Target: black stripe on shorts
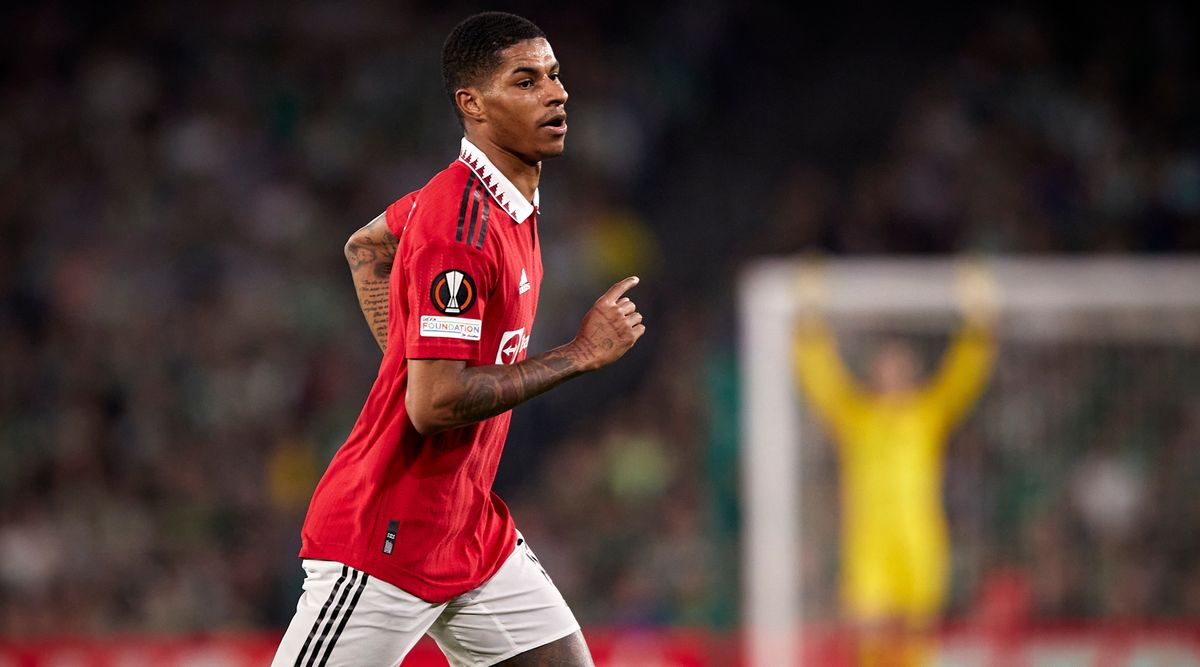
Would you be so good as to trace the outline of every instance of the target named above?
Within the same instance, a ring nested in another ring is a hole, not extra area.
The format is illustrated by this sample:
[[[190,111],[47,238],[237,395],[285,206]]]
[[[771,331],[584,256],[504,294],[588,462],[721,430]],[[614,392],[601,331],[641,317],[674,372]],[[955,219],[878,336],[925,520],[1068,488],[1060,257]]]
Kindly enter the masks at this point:
[[[327,600],[321,610],[311,629],[309,634],[300,651],[294,663],[295,667],[300,667],[304,657],[321,623],[337,595],[340,588],[347,576],[349,568],[343,564],[341,575],[336,582]]]
[[[357,578],[360,573],[356,570],[351,569],[351,578],[349,584],[343,589],[340,597],[321,633],[306,664],[306,667],[313,667],[325,641],[344,606],[351,590],[357,583]]]
[[[369,576],[365,573],[361,573],[362,577],[348,608],[332,638],[318,667],[325,667],[328,661],[333,649],[346,626],[350,617],[354,610],[365,588]]]

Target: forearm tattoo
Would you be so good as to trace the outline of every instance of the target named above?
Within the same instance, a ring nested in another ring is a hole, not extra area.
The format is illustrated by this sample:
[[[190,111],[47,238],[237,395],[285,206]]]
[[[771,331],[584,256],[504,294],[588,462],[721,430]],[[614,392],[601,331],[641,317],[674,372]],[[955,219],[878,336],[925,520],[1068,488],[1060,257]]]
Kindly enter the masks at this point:
[[[453,419],[460,423],[474,423],[511,409],[517,405],[550,389],[582,372],[583,366],[572,350],[564,346],[512,365],[478,366],[463,370],[463,378],[466,386],[460,397],[452,407]]]
[[[346,252],[361,310],[381,350],[386,352],[389,309],[389,280],[397,249],[398,241],[390,231],[384,230],[382,243],[370,244],[351,241],[346,248]]]

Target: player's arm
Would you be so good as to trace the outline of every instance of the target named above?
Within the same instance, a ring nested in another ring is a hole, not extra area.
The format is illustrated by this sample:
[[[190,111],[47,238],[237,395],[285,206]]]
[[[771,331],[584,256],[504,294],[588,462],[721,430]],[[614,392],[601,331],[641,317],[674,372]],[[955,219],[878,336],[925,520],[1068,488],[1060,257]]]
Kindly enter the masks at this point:
[[[382,213],[369,223],[355,232],[345,245],[345,254],[348,261],[361,310],[381,350],[386,352],[389,305],[389,279],[397,249],[398,240],[388,228],[386,214]]]
[[[477,422],[504,412],[578,375],[601,368],[615,361],[631,348],[644,333],[645,327],[634,303],[623,295],[639,282],[637,277],[629,277],[614,285],[599,298],[584,317],[577,334],[571,342],[515,364],[467,367],[464,360],[410,359],[408,363],[408,389],[405,400],[409,417],[417,431],[425,435]]]
[[[967,411],[982,391],[990,372],[994,355],[994,344],[990,330],[975,323],[968,322],[956,336],[946,353],[929,391],[929,400],[942,414],[947,426],[956,423]]]
[[[995,354],[993,331],[997,314],[997,289],[990,275],[979,264],[967,264],[959,273],[957,284],[964,322],[944,356],[928,392],[929,401],[943,416],[948,425],[957,423],[981,394],[991,370]]]
[[[796,372],[808,398],[825,419],[834,424],[839,424],[850,418],[862,400],[863,393],[842,360],[834,335],[820,318],[813,313],[802,317],[796,331],[793,350]]]
[[[863,393],[841,358],[835,337],[819,312],[825,298],[824,277],[818,266],[808,263],[800,269],[796,286],[800,310],[793,342],[793,362],[797,377],[809,400],[823,419],[835,426],[853,418],[854,413],[863,400]]]

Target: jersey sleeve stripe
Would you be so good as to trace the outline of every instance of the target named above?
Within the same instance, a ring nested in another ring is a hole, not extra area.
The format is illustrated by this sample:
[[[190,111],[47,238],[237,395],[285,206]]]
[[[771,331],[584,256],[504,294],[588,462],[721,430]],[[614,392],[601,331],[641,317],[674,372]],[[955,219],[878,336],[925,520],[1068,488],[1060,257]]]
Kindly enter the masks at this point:
[[[463,235],[464,219],[471,194],[475,184],[476,176],[472,170],[463,191],[457,223],[456,241],[460,242],[463,241]]]
[[[483,208],[480,225],[479,236],[475,247],[478,249],[482,249],[485,241],[490,210],[490,206],[491,196],[487,197],[484,197]]]
[[[484,190],[482,182],[480,182],[472,195],[473,202],[471,207],[470,216],[470,223],[467,234],[466,241],[467,245],[472,245],[477,223],[481,200],[484,199]]]

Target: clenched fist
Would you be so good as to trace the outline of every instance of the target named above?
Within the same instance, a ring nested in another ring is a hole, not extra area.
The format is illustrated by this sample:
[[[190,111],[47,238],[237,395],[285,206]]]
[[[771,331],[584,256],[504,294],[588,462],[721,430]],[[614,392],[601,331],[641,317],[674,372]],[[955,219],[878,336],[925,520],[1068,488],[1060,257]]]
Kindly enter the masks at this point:
[[[635,303],[624,294],[638,284],[639,277],[628,277],[613,285],[598,299],[585,315],[575,338],[570,344],[585,370],[595,370],[614,362],[630,349],[645,332],[642,315],[638,312]]]

